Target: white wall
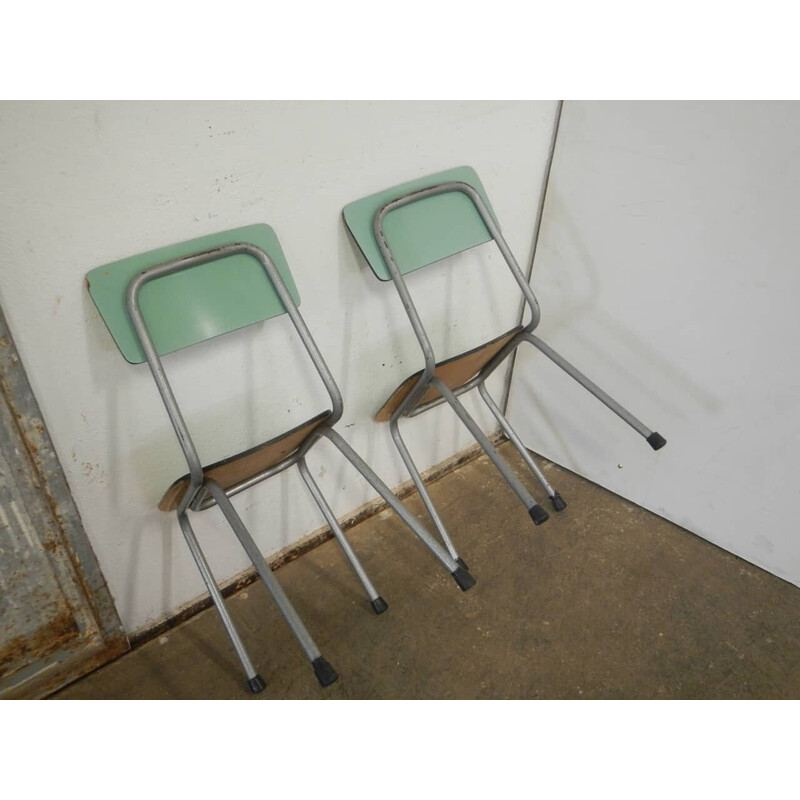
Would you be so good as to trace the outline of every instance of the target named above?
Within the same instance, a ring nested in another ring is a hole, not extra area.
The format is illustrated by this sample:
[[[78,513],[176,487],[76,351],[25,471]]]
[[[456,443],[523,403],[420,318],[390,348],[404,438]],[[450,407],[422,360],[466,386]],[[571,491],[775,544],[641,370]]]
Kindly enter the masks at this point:
[[[800,181],[800,103],[571,103],[564,105],[532,280],[543,310],[541,336],[669,442],[658,453],[532,348],[521,349],[511,388],[509,416],[530,448],[792,582],[800,584],[798,447],[800,443],[800,318],[798,314],[800,233],[797,216]]]
[[[298,285],[303,313],[343,393],[346,413],[337,428],[392,487],[408,480],[385,427],[372,423],[372,415],[398,381],[422,365],[418,348],[393,287],[377,282],[359,259],[339,218],[348,201],[421,175],[464,164],[476,167],[520,262],[530,259],[533,229],[555,112],[555,103],[0,103],[0,298],[88,532],[127,630],[132,631],[204,592],[173,517],[159,513],[155,506],[167,484],[187,470],[146,366],[130,367],[119,355],[83,285],[83,275],[93,267],[160,246],[250,223],[267,222],[277,230]],[[163,359],[202,456],[207,463],[263,440],[323,410],[325,396],[286,319],[261,324]],[[440,264],[413,276],[410,286],[444,358],[513,326],[517,305],[514,284],[489,246],[457,258],[450,269]],[[263,552],[272,554],[323,524],[295,470],[240,495],[235,502]],[[406,424],[408,444],[425,469],[469,445],[470,439],[449,410],[440,408]],[[338,515],[359,506],[374,495],[330,445],[320,444],[308,459]],[[219,581],[234,575],[248,564],[215,509],[193,517]],[[487,413],[478,418],[492,430]]]

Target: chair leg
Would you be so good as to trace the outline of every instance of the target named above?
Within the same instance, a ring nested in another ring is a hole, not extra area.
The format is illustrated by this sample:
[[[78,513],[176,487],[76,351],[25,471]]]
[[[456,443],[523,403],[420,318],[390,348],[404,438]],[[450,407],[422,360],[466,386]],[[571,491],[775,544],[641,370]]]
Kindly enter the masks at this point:
[[[300,473],[322,514],[365,590],[367,595],[376,614],[383,613],[388,607],[386,601],[378,594],[341,528],[336,517],[310,472],[304,457],[297,462]]]
[[[280,611],[312,665],[317,679],[322,686],[331,685],[339,676],[331,665],[324,659],[277,579],[272,572],[241,519],[222,488],[215,481],[206,479],[205,486],[210,491],[251,561],[259,576],[271,594]]]
[[[629,412],[544,342],[533,334],[527,333],[523,337],[536,347],[550,359],[641,435],[645,438],[654,450],[658,450],[666,444],[666,440],[660,433],[652,431],[633,415]]]
[[[449,553],[455,561],[467,569],[466,565],[460,557],[440,517],[421,476],[399,431],[399,417],[393,415],[390,420],[390,431],[395,444],[430,517],[439,533]]]
[[[262,677],[256,672],[243,643],[226,608],[224,600],[187,517],[185,512],[178,515],[179,524],[191,553],[237,655],[242,664],[250,691],[255,694],[261,692],[266,685]]]
[[[327,427],[319,432],[331,441],[353,465],[432,553],[446,568],[462,591],[467,591],[475,585],[476,581],[466,568],[457,562],[444,550],[377,475],[335,430]]]
[[[437,378],[433,377],[431,384],[436,387],[471,433],[477,442],[497,468],[528,510],[529,514],[536,525],[543,524],[549,517],[547,511],[538,503],[520,481],[483,433],[480,428],[447,385]]]
[[[486,388],[485,384],[482,380],[478,385],[479,393],[497,420],[500,426],[547,493],[555,510],[560,511],[566,508],[566,503],[559,493],[555,491],[505,416],[496,404]]]

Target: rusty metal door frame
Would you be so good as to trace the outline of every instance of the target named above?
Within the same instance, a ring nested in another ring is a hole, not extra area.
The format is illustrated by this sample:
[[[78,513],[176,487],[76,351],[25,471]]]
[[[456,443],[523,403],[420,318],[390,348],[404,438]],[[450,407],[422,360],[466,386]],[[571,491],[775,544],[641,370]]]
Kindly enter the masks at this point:
[[[128,650],[130,646],[84,527],[3,314],[0,308],[0,403],[7,407],[0,409],[0,450],[16,461],[15,473],[25,500],[25,510],[33,523],[33,532],[46,555],[55,566],[76,621],[69,636],[53,631],[50,643],[41,643],[41,655],[36,655],[37,643],[18,643],[23,651],[28,646],[27,663],[0,683],[0,698],[28,698],[43,697]]]

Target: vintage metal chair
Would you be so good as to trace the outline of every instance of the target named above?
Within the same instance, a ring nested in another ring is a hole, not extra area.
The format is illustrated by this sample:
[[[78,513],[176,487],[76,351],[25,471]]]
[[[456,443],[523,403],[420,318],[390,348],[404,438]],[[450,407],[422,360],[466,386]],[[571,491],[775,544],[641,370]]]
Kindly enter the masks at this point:
[[[348,204],[343,211],[344,222],[378,280],[393,281],[423,352],[424,368],[403,381],[381,407],[374,419],[381,422],[388,421],[393,440],[451,557],[464,565],[435,507],[401,435],[398,420],[414,416],[447,401],[524,504],[535,524],[544,523],[550,516],[516,476],[460,402],[458,396],[476,387],[500,426],[542,486],[556,511],[565,509],[566,501],[554,490],[486,388],[485,381],[522,342],[530,342],[638,432],[657,450],[667,441],[636,418],[532,333],[540,321],[540,309],[534,294],[503,237],[480,180],[473,168],[464,166],[412,181]],[[403,276],[442,259],[494,240],[522,293],[531,318],[526,324],[517,326],[475,349],[438,362]]]
[[[228,613],[208,563],[193,532],[187,511],[200,511],[218,505],[312,665],[321,686],[327,686],[339,676],[324,659],[230,501],[231,497],[296,464],[314,499],[366,591],[374,612],[380,614],[388,607],[373,586],[306,465],[305,458],[311,446],[323,436],[332,442],[444,565],[464,592],[476,583],[473,578],[438,543],[333,428],[343,411],[341,394],[297,308],[299,296],[276,235],[268,225],[253,225],[185,242],[94,269],[87,276],[88,290],[126,361],[135,364],[147,361],[186,459],[190,472],[172,483],[158,505],[163,512],[176,511],[181,530],[245,672],[250,690],[256,694],[266,686],[254,667]],[[277,437],[218,462],[203,467],[162,366],[161,356],[218,335],[287,313],[329,394],[332,407]]]

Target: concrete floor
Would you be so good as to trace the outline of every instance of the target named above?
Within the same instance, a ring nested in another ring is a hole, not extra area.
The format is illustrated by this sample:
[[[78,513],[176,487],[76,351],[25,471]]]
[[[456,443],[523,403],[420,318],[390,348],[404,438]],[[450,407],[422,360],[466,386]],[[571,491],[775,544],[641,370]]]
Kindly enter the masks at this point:
[[[547,476],[568,502],[568,508],[537,528],[485,456],[460,467],[431,486],[433,497],[478,585],[464,594],[395,516],[387,511],[356,526],[347,534],[390,610],[375,616],[335,542],[331,540],[276,572],[323,653],[341,675],[335,685],[322,689],[260,582],[229,598],[229,607],[252,658],[268,686],[259,699],[310,698],[800,698],[800,589],[556,466],[546,465]],[[250,698],[236,656],[212,608],[59,692],[56,698]],[[525,466],[507,442],[500,449],[521,476]],[[406,502],[422,518],[422,506],[416,495]]]

